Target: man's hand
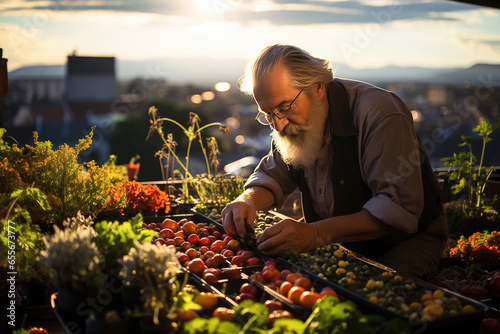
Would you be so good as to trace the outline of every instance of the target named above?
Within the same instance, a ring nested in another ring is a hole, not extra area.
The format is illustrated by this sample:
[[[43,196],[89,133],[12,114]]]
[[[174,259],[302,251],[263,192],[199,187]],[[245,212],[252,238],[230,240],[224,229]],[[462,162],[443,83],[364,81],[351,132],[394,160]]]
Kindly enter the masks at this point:
[[[226,206],[222,211],[222,218],[224,230],[229,234],[234,236],[238,236],[242,239],[244,239],[246,235],[247,231],[247,227],[253,230],[254,224],[256,217],[256,210],[253,201],[247,198],[238,198]]]
[[[268,256],[275,256],[286,257],[293,253],[308,251],[320,246],[321,242],[318,238],[318,233],[315,224],[309,224],[303,223],[290,219],[285,219],[270,227],[266,228],[262,234],[257,239],[258,250]]]

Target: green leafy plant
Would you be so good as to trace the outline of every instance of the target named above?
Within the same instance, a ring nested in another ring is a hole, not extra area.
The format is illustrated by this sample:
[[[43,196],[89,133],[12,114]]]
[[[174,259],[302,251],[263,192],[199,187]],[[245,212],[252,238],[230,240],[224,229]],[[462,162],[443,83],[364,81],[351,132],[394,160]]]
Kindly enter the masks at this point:
[[[94,228],[97,234],[94,240],[105,261],[106,265],[105,271],[108,277],[120,270],[121,264],[119,261],[123,256],[129,253],[130,249],[134,247],[136,243],[143,244],[152,240],[158,233],[148,229],[142,229],[143,220],[142,215],[138,214],[129,221],[120,223],[117,221],[113,222],[103,221],[95,224]]]
[[[115,155],[110,155],[107,161],[103,164],[103,168],[107,171],[108,175],[109,176],[112,183],[117,183],[122,181],[126,181],[128,180],[127,169],[126,165],[118,165],[117,162],[117,156]]]
[[[31,188],[40,190],[45,196],[50,209],[45,209],[39,205],[32,205],[34,199],[27,198],[17,203],[21,205],[30,216],[33,222],[41,227],[42,232],[52,232],[50,226],[54,224],[60,224],[65,218],[73,216],[80,210],[87,215],[95,216],[111,201],[111,191],[114,185],[106,169],[96,165],[94,161],[87,163],[78,163],[78,155],[92,144],[93,131],[88,135],[79,141],[75,147],[71,147],[65,144],[54,150],[50,141],[42,142],[38,140],[38,134],[34,132],[34,144],[20,148],[15,144],[10,144],[4,139],[5,129],[0,129],[0,215],[6,215],[11,203],[11,194],[15,191],[29,190]],[[23,214],[20,219],[27,215]]]
[[[205,159],[208,179],[212,175],[210,167],[211,165],[210,161],[217,166],[216,152],[218,152],[218,148],[216,144],[215,138],[208,139],[208,144],[211,149],[210,160],[201,135],[202,131],[213,126],[218,126],[222,133],[230,135],[229,129],[220,122],[215,122],[202,126],[200,124],[201,120],[198,115],[192,112],[189,115],[189,127],[185,127],[177,121],[170,118],[160,118],[157,107],[151,106],[148,113],[150,118],[150,128],[146,140],[147,140],[156,132],[159,134],[163,142],[163,146],[161,150],[157,152],[155,156],[159,158],[163,173],[164,171],[163,158],[167,162],[166,171],[170,170],[169,163],[171,156],[181,168],[182,172],[177,171],[177,175],[181,176],[182,182],[183,202],[189,202],[192,198],[189,193],[189,184],[194,178],[189,169],[190,157],[192,142],[197,139]],[[186,136],[188,140],[188,144],[185,159],[185,165],[181,160],[175,150],[176,144],[171,133],[165,135],[163,128],[163,122],[169,122],[179,127]],[[168,175],[163,174],[164,181],[168,179]]]
[[[472,151],[472,137],[468,136],[461,136],[463,142],[458,146],[463,147],[468,147],[468,152],[461,152],[450,157],[441,158],[445,165],[450,167],[448,173],[449,179],[453,184],[451,189],[455,195],[464,191],[470,204],[474,204],[478,207],[482,205],[486,182],[495,168],[493,167],[484,168],[483,163],[486,144],[492,141],[490,135],[492,132],[492,127],[488,122],[483,122],[472,130],[482,138],[482,147],[481,156],[479,161],[479,165],[475,165],[477,158]]]
[[[196,318],[184,324],[183,328],[182,333],[187,334],[212,334],[235,333],[240,333],[240,327],[235,323],[227,321],[220,321],[217,317],[207,318]]]
[[[10,271],[18,272],[21,280],[26,281],[33,279],[38,279],[43,282],[48,276],[48,272],[43,270],[39,265],[36,260],[39,251],[44,249],[43,237],[39,226],[32,223],[31,218],[28,211],[21,205],[23,202],[32,205],[33,200],[43,210],[50,210],[50,206],[45,195],[37,188],[29,187],[25,189],[15,189],[10,196],[11,202],[8,207],[6,216],[0,220],[0,248],[3,254],[11,254],[7,250],[12,250],[10,246],[15,244],[15,268],[10,267]],[[2,257],[0,263],[3,268],[7,268],[9,264],[7,261],[8,257]],[[23,217],[24,223],[18,223],[20,217]]]

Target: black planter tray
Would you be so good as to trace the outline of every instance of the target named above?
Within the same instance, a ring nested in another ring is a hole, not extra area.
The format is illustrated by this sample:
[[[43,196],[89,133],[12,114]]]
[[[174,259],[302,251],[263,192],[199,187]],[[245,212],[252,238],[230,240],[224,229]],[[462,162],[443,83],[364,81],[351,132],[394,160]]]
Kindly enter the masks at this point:
[[[418,286],[430,291],[442,290],[446,297],[455,297],[464,305],[471,305],[475,307],[475,312],[466,313],[462,312],[454,316],[449,316],[432,321],[426,321],[419,319],[411,320],[403,315],[378,304],[372,302],[365,297],[335,282],[322,278],[306,269],[293,263],[281,258],[277,258],[275,263],[279,263],[293,271],[300,271],[311,279],[313,276],[318,284],[332,287],[339,295],[356,303],[361,311],[373,314],[380,314],[389,318],[398,317],[403,319],[408,322],[417,333],[425,333],[429,334],[440,333],[478,333],[480,328],[481,322],[488,308],[485,304],[440,287],[434,285],[409,275],[399,274],[405,279],[410,279]],[[385,266],[381,265],[375,267],[379,268]]]
[[[350,300],[354,302],[362,312],[373,314],[380,314],[389,318],[398,317],[408,321],[413,328],[419,333],[439,333],[452,331],[455,333],[469,333],[478,332],[484,315],[488,308],[486,305],[477,301],[448,290],[440,288],[434,285],[416,278],[412,276],[400,274],[404,279],[410,279],[418,286],[430,291],[434,291],[439,289],[444,291],[446,297],[455,297],[464,305],[471,305],[475,307],[475,312],[465,313],[460,313],[455,316],[449,316],[433,321],[423,321],[419,319],[412,321],[401,314],[391,310],[378,304],[373,303],[363,296],[339,284],[320,277],[308,270],[289,261],[279,258],[275,259],[264,256],[254,247],[246,245],[242,242],[242,247],[252,251],[259,257],[265,261],[267,259],[275,260],[276,264],[289,269],[295,272],[298,271],[308,278],[318,286],[329,286],[335,289],[340,298]],[[340,245],[339,245],[342,250],[355,254],[356,259],[371,267],[376,268],[382,272],[390,272],[395,275],[398,274],[395,270],[375,261],[355,253]],[[204,222],[209,224],[218,226],[219,230],[224,234],[222,224],[200,213],[191,210],[195,222]],[[276,293],[272,289],[262,286],[267,292]],[[297,305],[293,307],[301,307]],[[273,211],[268,212],[273,214]]]
[[[58,301],[58,293],[53,293],[51,296],[51,306],[57,318],[61,324],[65,332],[69,334],[86,333],[90,319],[87,313],[84,315],[78,315],[77,313],[69,311],[63,308]],[[184,269],[181,269],[177,274],[177,280],[181,285],[187,277],[187,284],[192,284],[199,292],[210,292],[215,294],[218,298],[218,304],[214,307],[225,307],[230,308],[236,305],[236,303],[216,289],[200,279],[200,278]],[[211,317],[213,310],[202,310],[196,312],[202,317]],[[124,333],[137,334],[138,329],[131,324]],[[117,324],[117,326],[121,326],[123,324]]]

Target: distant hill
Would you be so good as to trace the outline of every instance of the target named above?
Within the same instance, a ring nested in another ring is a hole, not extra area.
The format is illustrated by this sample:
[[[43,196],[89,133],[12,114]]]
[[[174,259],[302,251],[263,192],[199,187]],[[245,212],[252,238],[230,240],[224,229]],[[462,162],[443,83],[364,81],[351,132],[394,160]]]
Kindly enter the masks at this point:
[[[477,64],[472,67],[454,70],[447,73],[441,73],[431,77],[435,80],[439,82],[451,82],[468,81],[472,83],[487,85],[491,84],[495,86],[500,86],[500,64]]]
[[[65,73],[66,67],[65,65],[36,65],[32,66],[28,66],[17,69],[9,72],[9,78],[14,79],[19,79],[37,77],[64,77]]]
[[[212,84],[219,81],[227,81],[234,84],[241,75],[245,64],[245,60],[234,58],[227,59],[205,58],[192,58],[157,59],[140,61],[123,61],[117,60],[117,77],[122,80],[141,77],[146,78],[165,78],[171,82],[179,83]],[[454,83],[468,81],[474,84],[491,84],[495,86],[500,86],[500,64],[477,64],[468,68],[434,68],[389,66],[377,68],[354,69],[346,64],[334,64],[334,68],[338,77],[349,78],[372,82],[405,82]],[[14,79],[37,77],[65,77],[65,65],[41,65],[23,67],[9,72],[9,78]]]

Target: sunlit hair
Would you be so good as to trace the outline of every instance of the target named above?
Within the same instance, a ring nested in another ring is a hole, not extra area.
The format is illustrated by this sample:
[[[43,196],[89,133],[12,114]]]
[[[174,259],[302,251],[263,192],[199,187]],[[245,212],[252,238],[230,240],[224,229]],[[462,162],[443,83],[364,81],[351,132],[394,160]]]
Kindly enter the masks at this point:
[[[253,89],[267,79],[268,75],[275,69],[277,65],[282,64],[286,67],[289,73],[291,81],[291,85],[299,89],[310,86],[316,83],[321,83],[326,84],[333,80],[334,74],[332,69],[328,61],[323,59],[314,57],[304,50],[295,46],[289,45],[276,44],[276,45],[269,46],[262,50],[259,55],[247,64],[243,75],[238,82],[241,91],[249,95],[253,95]]]

